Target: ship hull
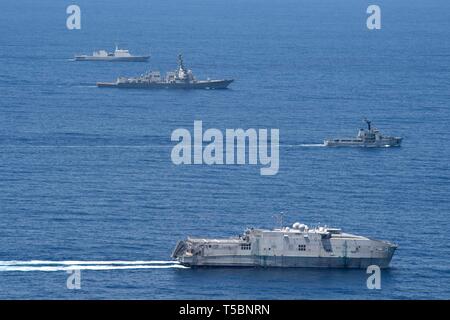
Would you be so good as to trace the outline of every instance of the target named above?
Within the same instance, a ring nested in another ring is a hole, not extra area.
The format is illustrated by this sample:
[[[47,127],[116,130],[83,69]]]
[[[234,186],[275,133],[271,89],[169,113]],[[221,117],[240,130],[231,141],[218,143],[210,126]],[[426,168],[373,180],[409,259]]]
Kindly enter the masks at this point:
[[[183,265],[190,267],[264,267],[293,268],[346,268],[351,269],[366,268],[371,265],[376,265],[382,268],[388,268],[394,252],[385,257],[369,258],[341,257],[305,257],[283,256],[238,256],[217,256],[211,257],[189,256],[179,257],[178,261]]]
[[[306,241],[296,237],[283,236],[277,254],[266,254],[261,252],[267,252],[267,244],[274,245],[277,241],[273,237],[266,243],[264,239],[260,237],[255,241],[241,243],[234,241],[221,241],[216,239],[208,240],[203,239],[179,241],[171,256],[176,259],[183,265],[190,267],[268,267],[291,268],[366,268],[371,265],[376,265],[382,268],[388,268],[396,249],[397,245],[384,241],[344,234],[345,239],[341,239],[339,235],[337,239],[322,239],[321,235],[311,233]],[[297,246],[308,246],[308,251],[292,254],[292,250]],[[245,253],[248,249],[253,251]]]
[[[149,60],[150,56],[143,56],[123,57],[104,57],[84,56],[77,56],[73,59],[76,61],[99,61],[120,62],[145,62]]]
[[[393,139],[388,139],[371,142],[355,141],[346,141],[326,140],[324,141],[324,145],[328,147],[362,147],[366,148],[375,147],[381,148],[386,147],[399,147],[401,146],[402,138],[391,138]]]
[[[97,83],[97,86],[103,88],[109,88],[132,89],[226,89],[234,80],[210,80],[208,81],[198,81],[190,83],[174,82],[175,83],[151,82],[119,83],[116,82],[112,83],[105,83],[101,82]]]

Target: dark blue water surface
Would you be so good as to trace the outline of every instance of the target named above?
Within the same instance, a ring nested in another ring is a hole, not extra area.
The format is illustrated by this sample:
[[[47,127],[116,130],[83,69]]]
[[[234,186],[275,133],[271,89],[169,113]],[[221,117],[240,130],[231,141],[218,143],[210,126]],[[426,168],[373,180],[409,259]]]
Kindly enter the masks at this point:
[[[450,167],[450,102],[450,3],[446,1],[375,1],[382,9],[382,30],[369,32],[366,23],[368,1],[233,0],[221,1],[181,0],[75,1],[82,9],[82,30],[66,29],[66,8],[73,1],[0,1],[0,260],[80,260],[103,261],[168,260],[176,241],[189,235],[219,237],[237,235],[247,227],[274,227],[273,214],[284,211],[286,222],[325,223],[355,233],[388,240],[399,244],[390,269],[382,273],[382,290],[367,290],[365,270],[176,269],[82,270],[82,290],[67,290],[65,271],[0,271],[0,298],[83,298],[305,299],[450,298]],[[260,166],[175,166],[170,159],[172,130],[180,127],[192,130],[194,120],[202,120],[204,128],[280,128],[280,172],[272,177],[259,175]],[[121,75],[137,75],[149,69],[165,71],[174,69],[179,51],[198,78],[235,78],[229,91],[153,91],[96,89],[95,81],[110,81]],[[319,143],[326,137],[355,135],[363,117],[370,117],[383,132],[404,137],[403,147],[394,149],[331,149],[300,145]],[[76,53],[91,53],[94,49],[113,48],[115,41],[135,53],[152,52],[149,63],[79,63],[68,60]]]

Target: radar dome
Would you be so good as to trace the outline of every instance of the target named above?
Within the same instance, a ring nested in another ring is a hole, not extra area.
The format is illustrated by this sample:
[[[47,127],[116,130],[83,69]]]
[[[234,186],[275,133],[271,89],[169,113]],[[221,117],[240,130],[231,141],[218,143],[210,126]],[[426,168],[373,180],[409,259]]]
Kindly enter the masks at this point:
[[[304,224],[297,222],[293,224],[293,229],[299,230],[301,231],[305,231],[303,230],[307,229],[307,226]]]

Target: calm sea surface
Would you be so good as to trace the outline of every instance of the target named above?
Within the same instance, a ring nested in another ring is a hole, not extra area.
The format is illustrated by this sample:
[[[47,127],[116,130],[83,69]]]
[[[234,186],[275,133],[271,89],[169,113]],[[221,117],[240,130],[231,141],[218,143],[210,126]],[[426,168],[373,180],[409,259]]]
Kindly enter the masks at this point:
[[[1,0],[0,11],[0,298],[95,299],[173,299],[182,298],[205,299],[369,299],[450,298],[450,131],[450,3],[446,1],[375,1],[382,9],[382,30],[370,32],[366,27],[368,1],[294,0],[277,1],[237,0],[218,1],[182,0],[76,1],[82,12],[82,29],[70,31],[66,28],[66,8],[72,1]],[[286,224],[299,221],[312,225],[322,222],[351,232],[399,243],[391,269],[382,272],[382,290],[367,290],[365,270],[180,269],[169,264],[167,269],[152,261],[168,261],[176,241],[189,235],[217,237],[235,236],[248,227],[274,227],[273,214],[284,211]],[[259,176],[260,166],[174,166],[171,161],[171,132],[178,127],[192,130],[194,120],[202,120],[204,128],[278,128],[280,132],[280,172],[272,177]],[[174,70],[179,52],[198,78],[233,78],[237,80],[225,91],[175,91],[103,90],[95,87],[96,81],[110,81],[121,75],[138,75],[150,69],[165,71]],[[325,148],[305,145],[321,143],[324,138],[355,135],[366,116],[384,133],[405,137],[402,148],[370,150]],[[149,63],[78,63],[69,60],[77,53],[90,53],[96,49],[113,49],[115,42],[137,54],[152,53]],[[68,261],[91,261],[92,270],[82,270],[81,290],[66,289]],[[144,260],[148,268],[120,268],[107,265],[112,260],[132,262]],[[52,269],[48,262],[29,262],[33,260],[60,261]]]

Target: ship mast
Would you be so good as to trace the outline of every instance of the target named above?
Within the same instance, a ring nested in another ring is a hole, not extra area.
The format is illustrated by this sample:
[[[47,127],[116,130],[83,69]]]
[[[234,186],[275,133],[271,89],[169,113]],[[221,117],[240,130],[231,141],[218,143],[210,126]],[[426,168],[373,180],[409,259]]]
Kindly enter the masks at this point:
[[[284,214],[285,213],[281,212],[278,214],[273,215],[273,216],[275,219],[281,230],[283,228],[284,222]]]
[[[182,54],[179,54],[178,57],[178,61],[179,67],[183,72],[187,72],[186,71],[183,61]]]

